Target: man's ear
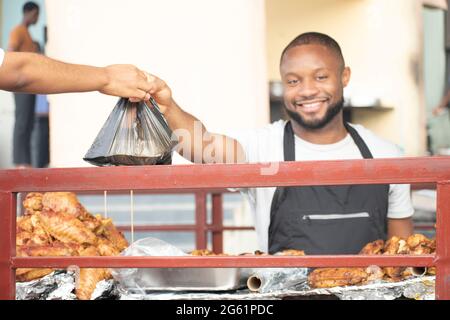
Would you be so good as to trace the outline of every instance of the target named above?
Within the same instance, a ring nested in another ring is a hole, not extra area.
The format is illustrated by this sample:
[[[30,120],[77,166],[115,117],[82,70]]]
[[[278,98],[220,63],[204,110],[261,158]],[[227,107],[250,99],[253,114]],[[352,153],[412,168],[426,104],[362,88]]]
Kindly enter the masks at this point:
[[[351,69],[349,67],[345,67],[343,71],[341,76],[341,80],[344,88],[345,87],[348,85],[348,84],[350,80],[351,76]]]

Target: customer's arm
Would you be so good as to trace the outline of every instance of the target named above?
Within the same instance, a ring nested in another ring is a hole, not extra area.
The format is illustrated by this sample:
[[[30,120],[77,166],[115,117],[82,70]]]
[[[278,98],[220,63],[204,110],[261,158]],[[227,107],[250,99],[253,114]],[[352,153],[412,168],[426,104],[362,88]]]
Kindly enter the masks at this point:
[[[48,94],[70,92],[77,92],[98,91],[105,94],[138,99],[149,99],[148,91],[150,86],[146,73],[131,65],[113,65],[105,67],[97,67],[65,63],[38,54],[30,53],[6,52],[3,63],[0,68],[0,89],[15,92],[42,93]]]

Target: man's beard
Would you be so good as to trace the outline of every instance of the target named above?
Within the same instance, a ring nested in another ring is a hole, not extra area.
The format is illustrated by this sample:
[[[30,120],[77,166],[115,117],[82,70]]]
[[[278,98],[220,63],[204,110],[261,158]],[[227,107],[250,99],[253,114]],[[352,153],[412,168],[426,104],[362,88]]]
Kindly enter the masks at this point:
[[[315,119],[308,121],[304,119],[301,115],[295,112],[290,110],[285,106],[285,110],[291,119],[304,128],[312,130],[321,129],[333,120],[340,112],[343,108],[344,103],[344,99],[342,97],[341,100],[334,104],[329,107],[324,117],[320,119]]]

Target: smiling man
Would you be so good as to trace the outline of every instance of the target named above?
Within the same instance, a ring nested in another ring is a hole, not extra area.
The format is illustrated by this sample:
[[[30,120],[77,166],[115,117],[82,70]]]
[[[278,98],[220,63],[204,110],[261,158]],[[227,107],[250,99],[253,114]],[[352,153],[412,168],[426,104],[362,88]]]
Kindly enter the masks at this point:
[[[284,89],[285,110],[290,117],[289,121],[280,120],[260,129],[227,136],[212,134],[194,117],[181,109],[173,100],[170,88],[161,80],[153,76],[151,93],[160,106],[170,126],[180,138],[180,153],[187,158],[199,162],[245,162],[308,161],[399,157],[403,154],[397,146],[378,137],[362,126],[345,123],[343,119],[343,90],[350,80],[350,68],[346,67],[340,47],[335,40],[324,34],[312,32],[299,35],[283,51],[280,63],[280,71]],[[354,185],[350,186],[333,186],[262,188],[243,190],[250,200],[255,216],[255,225],[258,237],[259,249],[273,253],[286,249],[304,250],[308,254],[356,254],[369,242],[393,236],[407,237],[412,234],[412,208],[408,185]],[[193,141],[188,147],[183,143],[187,140]],[[195,132],[200,132],[204,137],[195,137]]]

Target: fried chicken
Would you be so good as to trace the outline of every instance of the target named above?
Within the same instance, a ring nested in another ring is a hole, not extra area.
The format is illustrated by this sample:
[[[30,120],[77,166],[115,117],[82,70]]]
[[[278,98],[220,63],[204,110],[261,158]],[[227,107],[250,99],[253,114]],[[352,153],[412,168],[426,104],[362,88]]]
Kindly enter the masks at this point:
[[[285,250],[278,252],[274,255],[289,256],[304,256],[305,254],[306,253],[302,250],[289,249],[285,249]]]
[[[111,274],[109,270],[105,268],[81,268],[77,281],[76,288],[76,295],[78,299],[83,300],[89,300],[96,287],[98,282],[110,278]],[[100,252],[96,248],[91,246],[79,252],[81,256],[99,256]]]
[[[365,245],[361,251],[358,253],[361,255],[377,255],[382,253],[384,246],[384,241],[380,239],[375,241],[374,241]]]
[[[63,242],[73,242],[81,244],[95,244],[97,239],[94,233],[84,226],[82,222],[71,215],[66,213],[57,213],[48,209],[44,209],[38,216],[39,220],[46,231],[53,237]]]
[[[42,197],[42,203],[43,207],[55,212],[68,214],[76,218],[80,218],[86,216],[87,212],[83,206],[79,202],[75,194],[70,192],[46,192]]]
[[[308,276],[308,282],[311,288],[329,288],[338,286],[342,286],[355,285],[360,284],[368,280],[369,275],[364,268],[320,268],[312,271]]]
[[[101,222],[102,233],[101,234],[113,244],[116,249],[120,252],[122,251],[129,246],[128,242],[121,232],[117,230],[113,223],[111,219],[102,219]]]
[[[31,214],[35,212],[36,211],[41,211],[43,207],[42,200],[43,195],[41,193],[37,193],[33,192],[34,193],[28,193],[23,202],[23,205],[25,209],[26,214]]]
[[[435,242],[429,239],[423,235],[421,234],[414,234],[407,238],[407,243],[410,249],[410,253],[416,255],[427,254],[431,254],[434,250],[435,252]]]
[[[17,256],[22,257],[49,256],[116,256],[129,245],[122,233],[117,230],[110,219],[103,219],[100,215],[94,216],[87,212],[79,202],[75,194],[67,192],[50,192],[45,194],[35,193],[29,193],[23,203],[26,210],[26,215],[17,218],[17,234],[16,238],[17,250]],[[109,269],[103,268],[81,268],[77,277],[77,283],[76,294],[79,299],[89,299],[98,282],[111,276]],[[29,281],[40,278],[51,273],[55,269],[47,268],[21,268],[16,270],[16,281]]]
[[[384,249],[384,255],[389,255],[408,254],[411,252],[407,243],[404,239],[394,236],[386,242]],[[386,267],[382,269],[384,270],[386,276],[386,280],[392,281],[396,282],[402,280],[402,276],[406,269],[406,267]]]

